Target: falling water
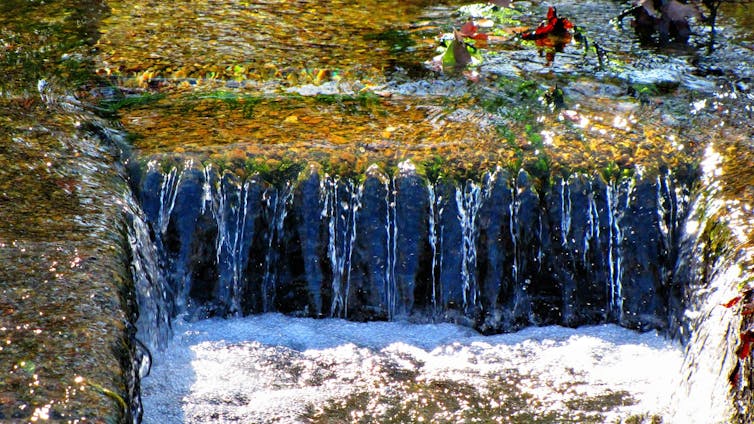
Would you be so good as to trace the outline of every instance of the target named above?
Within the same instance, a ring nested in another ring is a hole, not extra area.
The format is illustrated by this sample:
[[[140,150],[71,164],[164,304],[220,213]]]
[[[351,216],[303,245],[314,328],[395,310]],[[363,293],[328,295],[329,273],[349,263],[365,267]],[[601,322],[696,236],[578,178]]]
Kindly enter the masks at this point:
[[[623,272],[622,265],[621,245],[623,236],[619,221],[619,208],[617,196],[617,184],[612,182],[606,186],[606,197],[608,204],[607,212],[609,233],[608,260],[610,281],[609,298],[609,308],[615,315],[621,316],[623,309],[621,277]]]
[[[227,308],[226,314],[237,316],[241,314],[241,302],[243,275],[247,263],[251,241],[246,238],[252,224],[247,220],[249,208],[256,206],[250,205],[249,200],[251,185],[250,180],[240,185],[233,174],[225,173],[221,179],[217,179],[214,184],[206,184],[205,188],[211,191],[205,194],[205,199],[212,199],[204,204],[210,204],[209,210],[217,225],[216,250],[216,259],[218,267],[218,280],[215,292],[216,299]],[[206,174],[209,182],[211,174],[208,170]]]
[[[510,189],[512,200],[509,205],[509,224],[511,240],[513,247],[513,264],[511,272],[513,282],[517,284],[519,281],[519,265],[518,232],[517,214],[520,204],[518,199],[519,189],[513,185]]]
[[[199,312],[194,316],[233,316],[280,310],[296,314],[364,319],[408,317],[419,315],[481,326],[486,331],[511,331],[531,324],[617,322],[629,326],[665,329],[679,324],[677,309],[682,306],[678,290],[654,296],[673,272],[678,222],[685,220],[685,207],[679,204],[686,186],[665,175],[645,181],[641,176],[606,182],[599,177],[579,175],[561,179],[539,192],[524,171],[513,177],[501,170],[485,174],[481,182],[467,181],[460,185],[444,180],[429,184],[410,164],[403,164],[392,178],[371,167],[363,182],[336,176],[311,174],[304,187],[296,178],[272,186],[252,176],[243,180],[232,173],[187,163],[183,171],[179,168],[141,179],[160,196],[146,196],[156,251],[163,256],[157,264],[165,270],[175,306],[172,314],[188,309]],[[658,266],[644,267],[646,253],[660,256]],[[150,164],[146,172],[156,172],[157,164]],[[303,197],[294,201],[294,192]]]
[[[587,226],[584,236],[582,258],[585,264],[587,263],[587,255],[590,248],[590,244],[592,240],[599,240],[600,236],[600,229],[599,210],[595,198],[595,194],[591,187],[592,184],[590,182],[590,189],[588,195]]]
[[[262,195],[262,200],[265,206],[264,211],[268,225],[267,232],[267,249],[265,257],[262,290],[262,306],[263,312],[267,312],[274,311],[277,279],[276,267],[279,259],[277,246],[282,243],[284,236],[283,227],[288,211],[288,205],[293,201],[293,193],[291,181],[287,181],[281,188],[269,188],[264,191]]]
[[[462,279],[464,312],[468,313],[476,307],[478,302],[479,290],[475,273],[477,262],[477,248],[476,250],[478,232],[477,225],[478,212],[482,204],[482,193],[480,185],[468,180],[465,185],[456,188],[456,202],[459,214],[458,219],[461,225],[462,233],[461,255],[462,261],[461,275]]]
[[[442,245],[442,227],[438,228],[437,224],[443,211],[441,204],[442,200],[442,196],[437,196],[435,185],[431,183],[427,184],[429,203],[428,230],[428,238],[432,254],[431,274],[432,282],[432,290],[431,297],[433,318],[438,314],[438,301],[437,297],[438,291],[438,272],[442,267]]]
[[[162,235],[166,233],[171,214],[174,207],[177,194],[177,188],[180,181],[180,176],[176,177],[178,174],[177,170],[174,166],[164,177],[160,192],[160,207],[157,225]],[[150,171],[154,170],[157,165],[157,161],[150,161],[148,165]]]
[[[136,202],[131,197],[130,192],[125,197],[124,203],[125,213],[129,220],[127,236],[132,255],[130,270],[134,281],[135,291],[139,308],[139,314],[136,324],[138,330],[139,338],[151,348],[163,349],[171,336],[171,325],[172,305],[175,295],[169,291],[170,286],[166,284],[159,253],[154,242],[150,238],[150,233],[143,213]]]
[[[328,244],[328,255],[332,269],[332,300],[330,316],[335,317],[347,317],[348,307],[348,296],[350,289],[351,259],[356,235],[356,226],[357,218],[363,186],[357,186],[350,180],[342,180],[338,177],[325,176],[321,183],[321,194],[323,206],[321,217],[327,221],[329,239]]]

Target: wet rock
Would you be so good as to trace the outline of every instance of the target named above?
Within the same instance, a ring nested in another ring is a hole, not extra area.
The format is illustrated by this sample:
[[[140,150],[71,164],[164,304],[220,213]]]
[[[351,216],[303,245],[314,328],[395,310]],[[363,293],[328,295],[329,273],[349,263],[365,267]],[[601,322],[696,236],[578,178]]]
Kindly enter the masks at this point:
[[[620,322],[623,326],[644,330],[655,328],[664,329],[668,326],[665,318],[667,314],[667,282],[663,279],[665,262],[667,258],[667,251],[663,249],[658,219],[657,188],[651,180],[639,179],[633,189],[624,193],[626,204],[626,208],[621,219],[622,235],[621,245],[622,255],[622,302],[623,306]]]
[[[514,272],[512,281],[514,285],[512,298],[508,300],[508,307],[512,329],[518,329],[530,324],[532,319],[537,316],[532,314],[532,295],[536,297],[536,293],[531,293],[532,285],[536,286],[540,285],[539,281],[540,261],[539,255],[540,249],[540,218],[539,197],[526,171],[521,171],[518,175],[515,182],[516,193],[514,197],[513,219],[514,257]]]
[[[351,282],[348,294],[348,317],[358,320],[379,319],[387,319],[389,312],[389,307],[395,288],[389,284],[392,278],[388,242],[393,236],[388,225],[388,209],[390,205],[390,184],[387,176],[377,169],[369,169],[363,185],[361,199],[361,204],[356,223],[357,228],[351,261]]]
[[[485,200],[479,211],[478,225],[479,229],[478,253],[477,257],[478,263],[477,276],[480,286],[480,301],[483,314],[481,327],[485,331],[501,331],[510,328],[502,321],[505,311],[498,302],[500,298],[511,298],[513,288],[512,271],[514,259],[511,254],[514,250],[512,237],[512,212],[514,192],[510,184],[510,177],[507,171],[500,170],[495,173],[487,176],[485,183]]]
[[[464,307],[463,287],[461,283],[463,279],[462,275],[463,259],[460,253],[463,242],[463,234],[461,224],[458,218],[459,214],[458,205],[456,198],[456,187],[453,181],[442,180],[438,182],[435,188],[437,200],[437,208],[439,220],[438,230],[439,274],[439,284],[440,302],[446,315],[453,316],[458,314],[463,315]]]
[[[327,261],[325,253],[327,249],[327,231],[322,221],[322,196],[320,192],[321,179],[317,169],[309,168],[309,173],[296,188],[293,206],[293,216],[296,221],[296,229],[299,240],[304,269],[304,277],[307,287],[308,309],[311,314],[318,317],[329,311],[323,303],[323,292],[325,284],[323,269]]]
[[[424,179],[414,172],[402,172],[400,176],[395,178],[395,187],[394,202],[395,252],[394,274],[396,290],[396,298],[395,311],[396,316],[407,316],[413,310],[416,296],[415,291],[427,293],[427,286],[432,284],[428,278],[431,266],[427,258],[428,198],[427,184]],[[418,304],[426,304],[426,299],[420,299]]]

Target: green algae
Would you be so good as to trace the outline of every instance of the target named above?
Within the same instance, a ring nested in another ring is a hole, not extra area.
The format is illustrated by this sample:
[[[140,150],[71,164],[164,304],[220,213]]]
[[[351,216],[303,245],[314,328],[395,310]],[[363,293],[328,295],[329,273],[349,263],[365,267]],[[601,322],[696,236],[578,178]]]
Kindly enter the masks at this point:
[[[54,80],[58,86],[74,89],[95,79],[93,63],[90,52],[99,35],[98,25],[102,17],[107,14],[107,5],[101,0],[57,0],[41,2],[21,0],[7,0],[0,5],[0,69],[4,76],[0,81],[0,91],[5,92],[24,92],[36,89],[37,81],[41,79]]]
[[[239,92],[225,91],[208,94],[171,94],[155,102],[131,107],[121,113],[120,122],[136,139],[133,144],[139,154],[148,157],[183,155],[221,163],[231,163],[236,159],[266,162],[297,163],[320,162],[329,172],[346,176],[362,174],[372,163],[388,170],[406,159],[420,165],[442,160],[445,168],[441,173],[448,177],[479,179],[485,171],[501,166],[515,172],[522,168],[545,183],[551,175],[600,172],[616,176],[630,174],[637,165],[650,173],[698,162],[699,144],[685,142],[687,137],[696,133],[692,122],[682,122],[674,129],[663,128],[663,109],[643,107],[627,93],[617,100],[562,97],[565,107],[555,108],[546,96],[557,88],[522,79],[504,78],[497,80],[494,89],[469,87],[471,95],[456,97],[436,97],[380,96],[372,92],[350,94],[303,96],[258,96]],[[626,110],[621,117],[614,114],[615,106]],[[567,108],[577,101],[581,103],[578,110]],[[174,119],[175,115],[183,116],[181,122]]]
[[[103,109],[101,112],[109,115],[114,115],[122,109],[146,105],[156,102],[165,97],[163,93],[153,93],[147,92],[136,95],[124,96],[120,98],[112,98],[105,99],[98,103],[98,106]]]

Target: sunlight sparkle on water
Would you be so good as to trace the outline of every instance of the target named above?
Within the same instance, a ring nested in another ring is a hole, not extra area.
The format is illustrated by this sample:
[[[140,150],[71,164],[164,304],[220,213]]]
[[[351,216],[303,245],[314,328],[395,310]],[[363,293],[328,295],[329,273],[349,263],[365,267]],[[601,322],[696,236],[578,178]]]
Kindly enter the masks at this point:
[[[554,141],[554,137],[555,133],[553,131],[549,130],[544,130],[540,132],[543,138],[543,144],[546,145],[552,145]]]
[[[722,155],[716,151],[712,145],[708,145],[705,151],[704,158],[701,164],[701,170],[702,168],[704,178],[709,181],[716,177],[720,177],[722,174],[722,169],[721,165],[723,161]]]
[[[393,322],[356,323],[335,319],[319,320],[292,318],[274,314],[231,320],[210,320],[177,324],[174,338],[167,351],[156,355],[152,375],[143,379],[144,423],[245,421],[260,422],[300,422],[302,415],[366,397],[364,404],[358,404],[347,413],[377,418],[397,408],[413,421],[439,419],[464,419],[482,409],[491,410],[486,419],[494,420],[503,413],[566,417],[574,411],[611,422],[638,414],[665,416],[683,354],[679,347],[651,333],[640,334],[612,325],[594,326],[577,329],[554,327],[528,328],[517,333],[483,337],[469,328],[446,324],[413,324]]]
[[[613,127],[627,131],[630,130],[629,120],[626,118],[622,116],[616,115],[613,119]]]

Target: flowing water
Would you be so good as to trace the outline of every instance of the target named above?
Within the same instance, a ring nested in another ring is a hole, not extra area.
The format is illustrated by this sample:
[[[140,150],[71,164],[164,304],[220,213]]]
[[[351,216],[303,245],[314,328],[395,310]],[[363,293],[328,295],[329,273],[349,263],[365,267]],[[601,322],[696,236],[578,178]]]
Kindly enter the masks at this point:
[[[450,1],[279,2],[7,1],[0,5],[1,122],[0,163],[0,298],[1,369],[10,370],[0,381],[0,419],[140,420],[139,370],[146,422],[654,422],[709,422],[748,421],[751,373],[738,345],[748,326],[739,309],[720,307],[751,283],[752,245],[752,77],[751,4],[725,4],[720,13],[716,50],[708,52],[709,27],[694,20],[689,44],[662,46],[638,38],[629,22],[612,22],[627,4],[600,0],[554,5],[578,27],[571,43],[560,47],[524,40],[516,35],[541,23],[548,4],[518,1],[509,8]],[[479,64],[459,70],[441,66],[442,41],[472,18],[490,38],[473,42]]]
[[[625,420],[669,419],[670,403],[679,378],[683,352],[680,346],[652,333],[641,334],[612,325],[583,327],[577,330],[558,327],[529,328],[516,333],[485,337],[468,328],[447,324],[415,324],[396,322],[355,323],[336,319],[315,320],[267,314],[235,320],[205,320],[192,323],[178,322],[169,349],[155,356],[156,363],[142,388],[147,423],[186,422],[371,422],[375,423],[426,422],[615,422]]]

